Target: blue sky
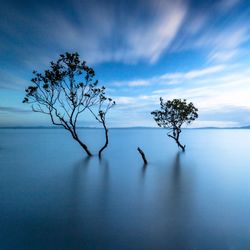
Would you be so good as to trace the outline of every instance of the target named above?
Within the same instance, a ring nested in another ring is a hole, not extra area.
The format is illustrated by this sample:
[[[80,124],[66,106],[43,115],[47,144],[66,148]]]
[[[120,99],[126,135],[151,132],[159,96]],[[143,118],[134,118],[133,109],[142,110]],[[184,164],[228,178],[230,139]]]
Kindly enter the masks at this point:
[[[60,1],[17,1],[1,1],[0,20],[0,126],[23,126],[50,125],[49,118],[41,114],[32,113],[29,106],[22,103],[25,87],[30,84],[33,69],[42,70],[46,68],[51,60],[56,60],[59,54],[67,51],[72,52],[77,51],[84,60],[95,69],[97,77],[101,85],[107,86],[107,93],[116,100],[117,105],[109,114],[109,126],[115,127],[138,126],[156,126],[150,114],[152,110],[157,109],[159,105],[159,96],[165,99],[184,98],[193,102],[199,110],[199,118],[192,126],[241,126],[250,125],[250,2],[246,0],[219,0],[215,1],[181,0],[147,0],[121,1],[117,0],[97,1],[64,0]],[[79,126],[94,126],[95,122],[88,117],[82,116],[79,121]]]

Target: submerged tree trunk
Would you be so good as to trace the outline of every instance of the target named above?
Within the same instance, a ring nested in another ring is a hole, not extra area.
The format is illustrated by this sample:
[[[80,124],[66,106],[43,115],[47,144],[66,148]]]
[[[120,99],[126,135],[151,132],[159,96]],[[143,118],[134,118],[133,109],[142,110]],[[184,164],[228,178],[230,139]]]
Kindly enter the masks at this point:
[[[92,155],[87,146],[87,145],[82,142],[79,138],[76,132],[76,131],[75,127],[73,131],[69,130],[72,136],[79,144],[84,150],[86,152],[88,156],[92,156]]]
[[[87,146],[87,145],[81,142],[78,137],[76,138],[75,139],[85,151],[86,152],[88,156],[92,156],[92,155]]]
[[[180,147],[184,153],[185,149],[185,145],[182,145],[179,140],[180,132],[181,134],[181,129],[179,128],[174,128],[173,131],[173,135],[168,134],[169,137],[173,138],[176,142],[179,148]]]
[[[147,163],[148,163],[145,155],[143,151],[139,146],[137,149],[141,156],[145,165],[147,165]]]
[[[105,131],[105,143],[101,149],[100,149],[98,154],[101,159],[101,157],[102,151],[107,147],[109,142],[108,133],[108,128],[106,126],[105,121],[106,120],[102,119],[102,123]]]
[[[180,140],[176,140],[176,142],[180,148],[181,148],[184,153],[185,150],[185,145],[183,145],[178,141]]]

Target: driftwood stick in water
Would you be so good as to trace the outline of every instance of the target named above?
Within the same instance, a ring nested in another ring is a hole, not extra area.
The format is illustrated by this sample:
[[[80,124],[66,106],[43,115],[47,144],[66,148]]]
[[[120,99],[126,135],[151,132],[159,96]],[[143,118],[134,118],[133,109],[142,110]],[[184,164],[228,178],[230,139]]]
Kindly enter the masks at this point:
[[[147,165],[147,163],[148,163],[145,155],[142,149],[138,147],[137,149],[141,156],[143,160],[145,165]]]

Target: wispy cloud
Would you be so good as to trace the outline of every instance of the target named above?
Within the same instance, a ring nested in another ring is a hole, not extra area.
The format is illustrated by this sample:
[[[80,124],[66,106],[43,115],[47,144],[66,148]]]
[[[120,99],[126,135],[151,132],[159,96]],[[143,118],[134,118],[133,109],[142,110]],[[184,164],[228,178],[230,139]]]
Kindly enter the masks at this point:
[[[172,3],[169,1],[161,1],[157,7],[158,17],[147,27],[141,27],[133,28],[133,32],[128,32],[128,51],[131,57],[143,58],[147,59],[151,62],[157,61],[160,56],[165,49],[169,46],[175,37],[178,31],[181,26],[187,11],[185,4],[183,2],[177,1]]]
[[[170,85],[183,83],[184,85],[186,80],[187,81],[199,78],[206,77],[210,75],[214,75],[223,71],[226,67],[225,65],[221,64],[217,65],[199,69],[193,70],[186,72],[180,72],[168,73],[153,77],[145,79],[138,79],[127,81],[117,81],[112,83],[112,85],[117,86],[140,87],[152,85],[163,85],[161,84]]]
[[[184,0],[173,1],[169,0],[147,1],[137,1],[133,6],[126,1],[108,3],[99,1],[81,1],[75,0],[69,5],[74,16],[66,15],[61,8],[50,10],[47,5],[36,9],[23,17],[14,10],[10,13],[6,13],[8,19],[13,20],[15,14],[15,19],[19,24],[12,22],[1,27],[9,37],[14,37],[21,42],[18,46],[22,45],[24,50],[39,54],[39,57],[45,57],[44,53],[39,53],[37,46],[46,45],[42,40],[43,39],[50,44],[49,51],[53,48],[63,51],[68,50],[77,50],[91,63],[96,63],[113,61],[130,63],[134,63],[143,60],[153,63],[159,58],[164,51],[171,43],[176,36],[184,20],[187,10],[187,6]],[[28,40],[31,35],[35,43],[29,42],[26,47],[24,41]],[[31,58],[30,54],[24,54],[26,58]],[[27,33],[28,29],[32,30],[32,35]],[[10,44],[15,49],[16,44]],[[22,23],[24,28],[19,28]]]
[[[249,33],[248,27],[240,25],[236,25],[235,27],[231,27],[228,29],[222,32],[209,32],[205,34],[197,41],[196,45],[199,47],[210,47],[211,51],[208,56],[209,61],[210,60],[221,61],[228,61],[228,60],[233,58],[234,57],[239,53],[240,49],[239,49],[241,45],[249,39],[248,31]]]
[[[24,90],[27,85],[29,82],[29,81],[23,77],[16,75],[14,71],[12,72],[10,72],[6,70],[5,71],[0,69],[0,89],[4,89],[19,90]]]
[[[218,1],[217,5],[217,9],[218,8],[223,11],[227,11],[238,5],[238,4],[242,2],[242,0],[220,0],[222,1]]]
[[[181,78],[187,79],[191,79],[198,78],[206,76],[220,72],[224,70],[225,69],[225,65],[215,65],[217,66],[213,66],[197,70],[193,70],[189,72],[182,74],[182,76]]]
[[[237,0],[223,0],[212,2],[209,5],[205,0],[203,7],[190,10],[185,21],[186,25],[182,25],[181,33],[171,46],[171,51],[174,52],[190,51],[194,50],[199,51],[203,51],[207,56],[208,62],[224,62],[229,61],[238,57],[241,55],[241,47],[250,40],[249,31],[249,16],[250,10],[249,5],[246,4],[247,1]],[[240,5],[242,9],[240,14],[236,14]]]
[[[223,49],[221,50],[215,49],[215,50],[209,53],[208,57],[208,61],[211,62],[223,62],[228,61],[232,59],[241,53],[239,49],[231,49],[227,50]]]
[[[81,18],[83,6],[79,3],[76,5],[80,8],[75,12],[79,14],[80,21],[80,25],[77,26],[69,20],[62,16],[58,18],[60,24],[56,28],[52,22],[51,33],[56,32],[60,39],[59,40],[61,47],[71,47],[76,48],[81,51],[88,61],[96,63],[114,61],[118,62],[133,63],[143,60],[153,63],[159,58],[164,51],[171,43],[177,34],[185,17],[187,10],[186,4],[182,1],[151,1],[145,2],[139,1],[139,9],[136,4],[130,11],[130,15],[123,17],[123,12],[117,8],[116,4],[109,9],[101,4],[95,6],[90,9],[90,13],[86,13],[88,18]],[[90,23],[94,23],[95,29],[87,29],[85,19]],[[147,20],[141,13],[141,7],[145,13]],[[103,14],[100,16],[100,10]]]
[[[3,113],[30,113],[32,112],[31,110],[21,109],[23,108],[10,107],[0,106],[0,114]]]
[[[190,72],[179,74],[177,75],[180,81],[178,85],[170,88],[168,87],[160,89],[159,88],[149,93],[146,88],[141,88],[141,94],[132,97],[130,96],[115,97],[119,106],[117,110],[116,109],[117,114],[133,112],[138,114],[138,116],[142,113],[150,119],[150,112],[159,107],[159,98],[162,97],[166,100],[177,98],[183,98],[193,102],[199,109],[200,119],[194,126],[199,126],[202,124],[206,126],[232,126],[245,125],[250,123],[250,105],[249,98],[250,88],[249,84],[250,80],[250,70],[241,68],[240,73],[237,67],[232,67],[229,74],[227,71],[226,74],[216,74],[218,71],[214,69],[198,70],[194,70],[190,75]],[[195,83],[188,86],[185,83],[185,78],[180,76],[186,75],[191,78],[195,79]],[[205,81],[200,75],[206,75]],[[217,69],[221,70],[225,67],[222,66]]]

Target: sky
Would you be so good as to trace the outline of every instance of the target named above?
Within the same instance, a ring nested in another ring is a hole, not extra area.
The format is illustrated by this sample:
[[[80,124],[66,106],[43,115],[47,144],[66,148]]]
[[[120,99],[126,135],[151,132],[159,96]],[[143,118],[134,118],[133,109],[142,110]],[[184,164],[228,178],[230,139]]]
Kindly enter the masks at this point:
[[[192,127],[216,126],[225,127],[250,125],[250,0],[210,0],[205,1],[191,0],[93,0],[89,1],[71,0],[46,0],[42,1],[28,0],[0,0],[0,126],[43,126],[50,125],[49,118],[45,115],[32,112],[30,106],[22,103],[25,87],[29,86],[33,70],[43,71],[47,68],[51,60],[56,60],[61,52],[78,52],[83,60],[95,70],[99,84],[107,86],[107,95],[113,98],[117,104],[109,113],[107,119],[109,127],[157,126],[149,112],[159,108],[159,98],[166,100],[177,98],[184,98],[193,103],[199,110],[199,117]],[[96,122],[83,114],[79,121],[79,126],[96,126]]]

